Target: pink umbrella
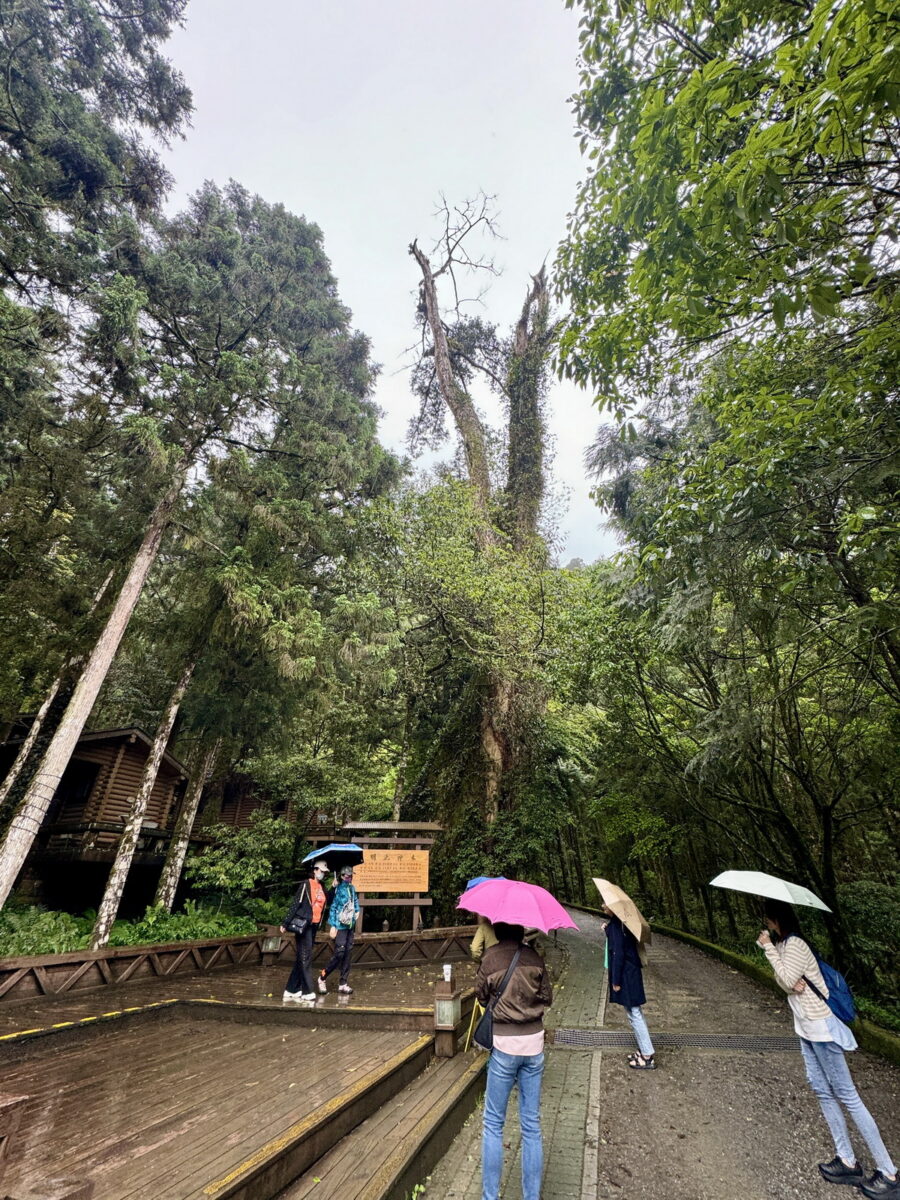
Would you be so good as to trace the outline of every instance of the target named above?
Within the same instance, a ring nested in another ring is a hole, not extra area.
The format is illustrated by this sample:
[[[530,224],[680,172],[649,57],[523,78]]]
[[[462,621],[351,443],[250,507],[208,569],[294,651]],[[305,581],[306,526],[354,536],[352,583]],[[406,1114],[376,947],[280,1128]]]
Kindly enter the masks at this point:
[[[515,924],[548,932],[552,929],[561,928],[579,929],[563,907],[547,890],[539,886],[515,880],[497,878],[489,879],[469,889],[460,896],[457,908],[485,916],[493,923],[500,922]]]

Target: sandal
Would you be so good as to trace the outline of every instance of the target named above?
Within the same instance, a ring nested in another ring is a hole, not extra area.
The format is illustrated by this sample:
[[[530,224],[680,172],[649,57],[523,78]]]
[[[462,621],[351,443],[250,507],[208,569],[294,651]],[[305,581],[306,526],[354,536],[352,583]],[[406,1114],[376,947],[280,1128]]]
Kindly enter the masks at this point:
[[[634,1053],[628,1057],[628,1065],[631,1069],[644,1070],[649,1070],[656,1069],[656,1064],[654,1060],[654,1055],[646,1056],[640,1053]]]

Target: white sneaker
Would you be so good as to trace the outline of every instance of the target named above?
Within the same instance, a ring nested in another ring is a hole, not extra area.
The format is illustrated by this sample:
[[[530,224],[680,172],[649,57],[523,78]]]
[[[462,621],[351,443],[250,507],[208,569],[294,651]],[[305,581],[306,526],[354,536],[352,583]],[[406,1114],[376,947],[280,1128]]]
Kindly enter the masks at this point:
[[[299,998],[304,1001],[316,1001],[316,994],[313,992],[309,992],[311,993],[302,994]]]
[[[298,1001],[303,998],[301,991],[293,992],[286,990],[283,993],[282,1002]]]
[[[345,994],[351,994],[353,991],[352,987],[348,984],[339,984],[338,991]]]
[[[327,984],[325,979],[320,975],[317,982],[318,986],[318,990],[320,994],[327,994]]]

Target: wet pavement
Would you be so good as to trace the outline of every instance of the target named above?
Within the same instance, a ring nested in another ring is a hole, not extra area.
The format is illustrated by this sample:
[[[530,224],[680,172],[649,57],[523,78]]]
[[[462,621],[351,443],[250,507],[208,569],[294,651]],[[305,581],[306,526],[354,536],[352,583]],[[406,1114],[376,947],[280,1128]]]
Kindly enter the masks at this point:
[[[834,1200],[834,1188],[820,1178],[815,1164],[834,1156],[825,1122],[807,1084],[799,1049],[770,1053],[688,1048],[658,1050],[656,1072],[634,1072],[627,1067],[627,1049],[587,1051],[548,1047],[542,1099],[546,1170],[541,1200],[796,1200]],[[790,1036],[792,1025],[786,1003],[742,975],[690,947],[658,935],[651,949],[645,980],[648,1002],[644,1010],[651,1032]],[[628,1030],[622,1007],[606,1004],[600,923],[593,915],[575,912],[582,933],[559,933],[569,964],[547,1019],[548,1026]],[[477,1109],[428,1181],[424,1200],[480,1200],[481,1108]],[[847,1057],[859,1091],[878,1122],[890,1150],[900,1155],[900,1069],[859,1051]],[[513,1100],[505,1129],[505,1164],[501,1195],[506,1200],[521,1197],[518,1123]],[[855,1145],[868,1172],[873,1166],[854,1130]]]

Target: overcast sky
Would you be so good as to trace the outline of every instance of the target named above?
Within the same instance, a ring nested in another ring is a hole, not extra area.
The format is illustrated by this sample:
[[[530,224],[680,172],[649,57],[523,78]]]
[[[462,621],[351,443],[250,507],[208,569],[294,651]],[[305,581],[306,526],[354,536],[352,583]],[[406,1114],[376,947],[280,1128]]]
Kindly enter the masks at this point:
[[[208,178],[223,184],[230,178],[320,225],[344,302],[353,310],[354,324],[371,338],[374,359],[383,367],[375,398],[384,412],[380,430],[383,441],[403,454],[407,424],[415,409],[408,378],[418,268],[406,251],[413,237],[429,249],[439,230],[433,215],[441,192],[454,205],[482,190],[496,195],[502,241],[493,250],[502,272],[485,299],[485,315],[506,329],[516,321],[531,273],[556,252],[582,171],[568,98],[577,87],[577,15],[555,0],[342,0],[189,0],[186,25],[169,43],[169,52],[193,91],[195,108],[191,131],[167,154],[179,201]],[[549,402],[559,560],[593,560],[616,549],[590,499],[581,459],[601,419],[587,395],[567,384],[554,384]]]

